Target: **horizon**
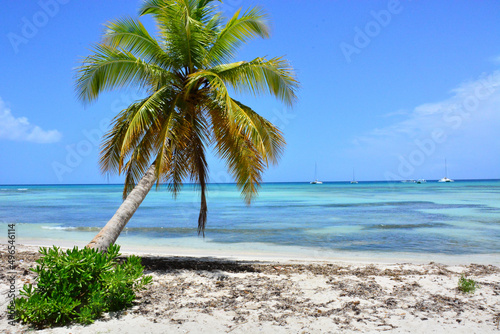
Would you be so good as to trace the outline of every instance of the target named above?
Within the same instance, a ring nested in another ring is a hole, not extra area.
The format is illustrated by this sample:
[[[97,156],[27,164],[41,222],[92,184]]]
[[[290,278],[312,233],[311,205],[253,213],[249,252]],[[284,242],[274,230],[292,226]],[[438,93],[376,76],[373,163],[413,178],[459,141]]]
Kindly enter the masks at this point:
[[[119,186],[123,186],[123,183],[84,183],[46,184],[39,183],[37,184],[0,184],[0,186],[6,186],[10,187],[15,186],[75,186],[80,185],[85,186],[100,185]],[[404,183],[401,181],[417,181],[412,179],[407,180],[356,180],[360,183]],[[268,184],[310,184],[310,181],[269,181],[260,183],[261,185]],[[500,179],[454,179],[454,182],[481,181],[500,181]],[[341,180],[333,181],[320,181],[324,184],[341,183],[350,183],[350,180]],[[210,182],[206,185],[236,185],[236,182],[224,182],[222,183]],[[438,183],[438,179],[425,179],[426,182],[429,183],[433,182]],[[196,183],[186,182],[182,184],[186,186],[195,185],[199,185]],[[168,186],[168,183],[161,183],[160,186]],[[318,185],[319,188],[322,185]]]
[[[269,13],[272,31],[270,39],[250,41],[233,60],[249,60],[259,56],[285,56],[294,67],[301,85],[298,101],[293,109],[287,108],[272,98],[238,95],[240,99],[280,128],[288,144],[278,165],[269,167],[263,174],[264,183],[313,181],[316,162],[320,181],[328,174],[340,182],[351,180],[353,167],[358,181],[374,180],[439,179],[445,176],[444,162],[446,158],[451,179],[500,179],[500,139],[497,134],[500,122],[500,39],[499,2],[491,0],[479,3],[463,2],[418,3],[397,1],[347,2],[316,1],[307,5],[283,0],[235,0],[220,5],[225,16],[231,15],[239,8],[260,5]],[[85,106],[77,100],[74,90],[75,69],[79,60],[90,54],[89,48],[100,39],[104,22],[127,16],[136,18],[140,1],[123,2],[116,0],[61,3],[55,0],[43,0],[34,2],[7,2],[1,14],[0,43],[4,58],[0,69],[4,84],[0,92],[0,184],[107,184],[98,164],[101,139],[113,117],[122,109],[142,95],[139,90],[127,89],[106,93],[93,104]],[[233,179],[222,162],[207,148],[210,183],[232,183]],[[153,35],[157,32],[152,21],[148,16],[139,18]],[[123,184],[123,176],[110,176],[111,183]],[[425,24],[426,29],[415,29]]]

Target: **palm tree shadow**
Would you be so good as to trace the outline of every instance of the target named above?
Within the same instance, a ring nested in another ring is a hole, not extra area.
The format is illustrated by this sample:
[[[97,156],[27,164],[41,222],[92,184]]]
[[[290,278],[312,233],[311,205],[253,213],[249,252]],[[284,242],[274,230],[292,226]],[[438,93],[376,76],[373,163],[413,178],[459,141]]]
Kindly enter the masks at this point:
[[[183,270],[198,271],[219,272],[221,271],[235,273],[248,272],[257,273],[262,271],[260,267],[261,262],[247,261],[241,261],[209,257],[198,258],[194,257],[184,257],[174,256],[170,257],[152,256],[144,256],[142,259],[142,264],[145,268],[145,271],[158,272],[171,272]]]

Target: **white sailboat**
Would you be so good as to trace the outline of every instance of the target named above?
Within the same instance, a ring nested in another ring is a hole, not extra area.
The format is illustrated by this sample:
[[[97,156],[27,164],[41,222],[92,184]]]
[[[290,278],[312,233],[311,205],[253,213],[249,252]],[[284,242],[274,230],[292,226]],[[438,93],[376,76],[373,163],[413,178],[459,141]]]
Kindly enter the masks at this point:
[[[355,180],[355,176],[354,167],[353,169],[353,177],[351,181],[349,182],[352,184],[358,184],[358,181]]]
[[[447,162],[445,158],[445,177],[444,177],[441,179],[437,181],[442,183],[445,182],[454,182],[454,180],[448,178],[447,175]]]
[[[315,162],[315,180],[309,183],[312,184],[323,184],[323,182],[319,181],[318,182],[317,175],[317,165]]]

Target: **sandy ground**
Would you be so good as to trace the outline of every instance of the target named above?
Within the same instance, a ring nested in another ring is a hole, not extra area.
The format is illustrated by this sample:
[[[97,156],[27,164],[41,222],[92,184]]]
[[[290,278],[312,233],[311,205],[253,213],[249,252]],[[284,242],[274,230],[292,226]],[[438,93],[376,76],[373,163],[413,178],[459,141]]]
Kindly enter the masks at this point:
[[[7,265],[6,246],[0,245],[0,332],[5,333],[181,333],[418,333],[500,333],[500,267],[474,264],[462,265],[395,263],[386,264],[378,263],[313,262],[271,261],[264,262],[204,257],[174,257],[151,255],[142,255],[146,273],[153,276],[153,282],[146,291],[141,292],[135,305],[126,311],[110,314],[88,326],[76,325],[51,329],[37,330],[21,325],[12,326],[7,323],[6,308],[9,301],[7,294],[9,288],[6,281]],[[17,293],[24,283],[34,282],[34,275],[28,270],[38,256],[36,247],[18,245],[16,257],[17,268],[16,285]],[[473,294],[464,294],[457,289],[458,278],[463,273],[477,281],[481,287]]]

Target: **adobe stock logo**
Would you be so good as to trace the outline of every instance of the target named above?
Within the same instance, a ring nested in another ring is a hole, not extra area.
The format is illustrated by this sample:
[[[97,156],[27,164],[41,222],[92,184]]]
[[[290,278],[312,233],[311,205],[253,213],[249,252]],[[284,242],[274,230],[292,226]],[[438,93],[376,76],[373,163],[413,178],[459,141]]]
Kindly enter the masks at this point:
[[[102,138],[109,128],[112,120],[107,118],[104,118],[99,121],[98,127],[90,130],[83,130],[82,134],[84,138],[75,143],[65,146],[66,152],[65,159],[61,161],[52,161],[52,168],[56,176],[61,184],[64,180],[64,176],[71,173],[81,165],[86,157],[90,155],[94,150],[99,149]],[[136,90],[122,93],[117,99],[115,99],[110,106],[112,114],[117,114],[128,107],[132,103],[142,98]]]
[[[72,145],[67,145],[65,148],[67,153],[63,162],[55,161],[52,162],[52,168],[60,183],[64,181],[63,175],[71,173],[82,164],[84,158],[90,155],[95,149],[99,147],[100,141],[111,121],[110,119],[104,118],[99,122],[99,128],[88,130],[83,130],[82,133],[85,138],[81,140],[77,143]]]
[[[446,142],[450,136],[464,126],[466,121],[470,121],[478,110],[482,102],[487,100],[500,88],[500,80],[493,74],[478,81],[473,89],[454,103],[447,106],[440,116],[440,126],[429,129],[425,135],[420,138],[415,139],[412,144],[413,149],[406,156],[400,155],[398,157],[399,163],[396,171],[388,171],[384,174],[386,181],[393,181],[404,180],[414,175],[416,168],[422,166],[427,160],[427,159],[435,154],[438,148]]]
[[[366,23],[363,29],[362,29],[357,26],[354,29],[355,33],[352,44],[342,42],[339,46],[345,58],[347,63],[351,63],[353,54],[360,54],[363,49],[369,46],[372,40],[380,34],[383,28],[387,27],[392,21],[393,16],[402,12],[403,8],[401,5],[399,0],[388,0],[387,8],[379,11],[371,11],[370,14],[373,19]]]
[[[27,17],[23,16],[21,19],[22,24],[20,33],[10,32],[6,35],[16,55],[19,51],[20,45],[29,43],[39,32],[39,30],[48,24],[51,18],[53,18],[60,12],[60,5],[68,4],[70,0],[41,0],[37,2],[40,9],[32,15]]]

